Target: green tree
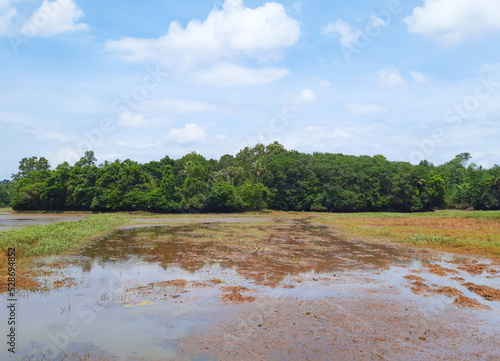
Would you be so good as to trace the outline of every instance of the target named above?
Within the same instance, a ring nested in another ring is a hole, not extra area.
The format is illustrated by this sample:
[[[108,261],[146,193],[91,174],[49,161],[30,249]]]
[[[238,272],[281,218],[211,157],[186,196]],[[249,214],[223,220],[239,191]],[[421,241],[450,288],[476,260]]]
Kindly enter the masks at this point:
[[[10,205],[11,199],[12,185],[10,181],[8,180],[2,180],[4,181],[0,181],[0,207],[5,207]]]
[[[232,212],[240,210],[243,208],[243,202],[237,193],[235,187],[231,185],[226,182],[216,182],[212,187],[207,197],[207,201],[206,210],[213,212]]]
[[[80,160],[79,161],[75,163],[75,167],[80,167],[91,166],[89,167],[95,166],[95,163],[97,160],[95,156],[93,151],[86,151],[84,156],[80,158]]]
[[[31,157],[29,158],[23,158],[19,163],[19,172],[12,175],[13,180],[17,181],[22,178],[24,178],[28,176],[30,172],[35,172],[46,171],[50,170],[50,166],[47,160],[43,157],[40,158],[36,157]]]
[[[237,192],[242,202],[242,206],[244,209],[251,210],[255,211],[260,210],[267,208],[267,200],[270,195],[269,189],[261,183],[255,184],[251,182],[246,182],[237,188]]]
[[[95,195],[92,201],[91,208],[95,210],[148,210],[148,204],[149,194],[152,188],[150,176],[144,171],[143,167],[136,162],[129,160],[121,162],[118,160],[112,163],[105,163],[103,167],[99,169],[98,176],[95,185]]]
[[[158,188],[152,190],[149,196],[149,203],[152,211],[159,212],[176,212],[181,210],[181,204],[182,198],[181,189],[176,186],[174,173],[172,165],[167,165],[164,169],[160,185]]]

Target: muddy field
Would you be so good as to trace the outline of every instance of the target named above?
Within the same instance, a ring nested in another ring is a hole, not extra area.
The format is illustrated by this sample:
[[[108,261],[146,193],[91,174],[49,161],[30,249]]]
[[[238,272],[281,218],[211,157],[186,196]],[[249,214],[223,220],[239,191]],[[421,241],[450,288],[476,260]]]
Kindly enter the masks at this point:
[[[461,360],[500,360],[500,265],[497,261],[341,238],[336,228],[312,223],[304,219],[237,218],[232,220],[227,218],[197,219],[195,223],[147,220],[123,228],[111,236],[100,239],[79,253],[70,256],[37,259],[31,270],[31,280],[22,296],[20,354],[27,360],[57,359],[62,360]]]

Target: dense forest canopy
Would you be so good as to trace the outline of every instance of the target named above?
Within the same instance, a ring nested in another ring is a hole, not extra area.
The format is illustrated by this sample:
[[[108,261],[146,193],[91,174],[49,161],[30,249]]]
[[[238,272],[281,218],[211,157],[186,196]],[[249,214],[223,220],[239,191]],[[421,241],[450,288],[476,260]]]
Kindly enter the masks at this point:
[[[10,204],[15,210],[67,210],[185,212],[194,211],[223,212],[268,209],[291,211],[321,211],[344,212],[375,211],[398,211],[402,212],[429,211],[440,208],[471,208],[482,210],[500,209],[500,167],[496,165],[488,170],[469,162],[471,155],[463,152],[447,163],[436,167],[425,160],[416,166],[406,162],[391,162],[381,155],[371,157],[323,153],[308,154],[287,150],[280,144],[275,142],[267,146],[259,144],[252,148],[247,147],[234,156],[225,154],[219,160],[209,159],[193,152],[177,160],[166,157],[158,161],[141,164],[131,160],[107,162],[97,165],[94,153],[90,151],[72,166],[65,162],[52,169],[46,159],[34,157],[21,159],[18,173],[12,176],[12,182],[5,181],[0,184],[0,206]]]

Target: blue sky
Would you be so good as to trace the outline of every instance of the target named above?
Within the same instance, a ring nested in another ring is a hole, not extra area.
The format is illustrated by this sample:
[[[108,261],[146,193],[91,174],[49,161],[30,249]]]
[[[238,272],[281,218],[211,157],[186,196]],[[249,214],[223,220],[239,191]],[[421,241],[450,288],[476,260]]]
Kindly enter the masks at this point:
[[[438,165],[463,152],[471,152],[475,163],[487,166],[500,163],[500,2],[493,0],[422,0],[286,1],[234,0],[169,2],[152,0],[145,3],[129,0],[103,2],[92,0],[0,0],[0,179],[11,177],[23,157],[46,156],[53,167],[64,161],[75,162],[87,149],[93,149],[99,161],[129,158],[141,162],[160,159],[166,155],[176,158],[194,150],[210,158],[235,153],[243,147],[278,140],[290,149],[362,155],[383,154],[391,160],[418,162],[424,158]]]

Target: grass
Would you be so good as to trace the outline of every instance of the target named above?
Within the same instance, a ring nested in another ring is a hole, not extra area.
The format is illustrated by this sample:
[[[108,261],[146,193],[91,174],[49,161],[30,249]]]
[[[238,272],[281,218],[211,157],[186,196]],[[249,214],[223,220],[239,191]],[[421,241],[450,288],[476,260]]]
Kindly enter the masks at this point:
[[[9,207],[0,207],[0,212],[9,212],[13,210]]]
[[[313,221],[339,226],[347,235],[380,240],[386,240],[459,253],[474,254],[500,258],[500,211],[482,212],[471,212],[452,210],[446,210],[433,213],[415,213],[411,214],[389,213],[366,213],[325,215]]]
[[[119,214],[102,214],[90,216],[80,221],[72,222],[64,222],[6,230],[0,232],[0,250],[5,252],[8,248],[15,247],[17,257],[24,257],[60,254],[70,252],[78,249],[93,239],[114,230],[116,226],[128,223],[129,218]]]

